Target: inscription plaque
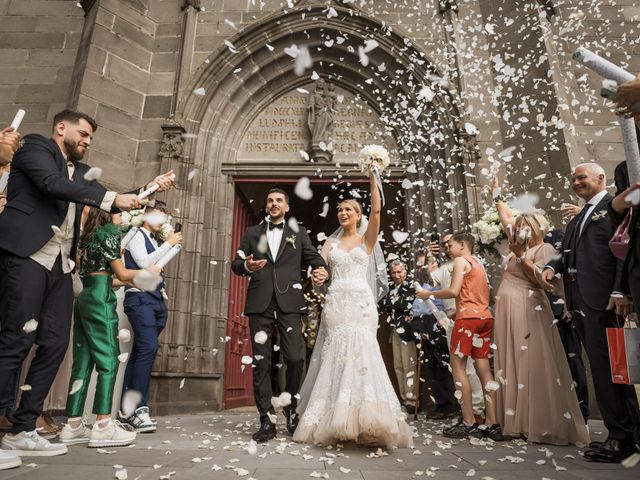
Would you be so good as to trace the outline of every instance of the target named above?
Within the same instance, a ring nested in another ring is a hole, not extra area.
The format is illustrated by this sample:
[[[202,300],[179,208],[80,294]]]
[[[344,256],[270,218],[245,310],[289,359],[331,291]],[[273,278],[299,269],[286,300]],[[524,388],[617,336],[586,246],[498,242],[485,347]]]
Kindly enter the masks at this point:
[[[265,161],[297,163],[306,161],[301,152],[309,152],[310,142],[310,135],[308,123],[308,112],[309,96],[315,91],[315,83],[309,83],[282,96],[262,111],[252,123],[244,136],[238,157],[239,161]],[[333,151],[333,161],[343,164],[356,163],[358,154],[363,145],[374,143],[385,144],[389,149],[395,146],[392,138],[384,134],[384,127],[377,114],[365,101],[336,86],[335,93],[337,99],[333,125],[333,142],[322,146]]]

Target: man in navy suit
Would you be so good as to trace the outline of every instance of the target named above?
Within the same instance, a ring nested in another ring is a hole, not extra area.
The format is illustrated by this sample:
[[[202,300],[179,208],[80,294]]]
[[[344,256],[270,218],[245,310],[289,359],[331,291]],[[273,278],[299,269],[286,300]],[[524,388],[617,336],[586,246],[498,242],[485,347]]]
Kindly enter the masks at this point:
[[[612,383],[606,332],[606,328],[618,326],[615,314],[625,315],[631,305],[621,293],[622,262],[616,259],[609,248],[608,243],[614,233],[615,227],[608,209],[613,197],[607,193],[605,171],[596,163],[586,163],[576,167],[571,177],[572,190],[586,202],[581,212],[572,219],[568,225],[562,244],[562,255],[548,263],[542,274],[542,282],[547,289],[553,288],[551,283],[556,275],[562,275],[567,307],[576,322],[577,331],[589,359],[597,402],[609,435],[605,442],[593,442],[583,456],[588,460],[602,462],[619,462],[635,451],[635,441],[640,421],[640,411],[633,386]]]
[[[80,229],[81,205],[87,205],[109,211],[127,210],[141,206],[136,192],[124,194],[109,191],[94,180],[84,178],[91,167],[80,162],[88,149],[97,127],[96,122],[86,114],[65,109],[54,117],[52,139],[33,134],[24,137],[24,145],[14,156],[9,180],[6,208],[0,216],[0,414],[9,414],[14,406],[14,390],[22,362],[35,342],[38,347],[25,381],[32,389],[23,391],[20,404],[10,417],[13,430],[2,439],[1,448],[19,455],[49,456],[67,453],[66,445],[50,443],[37,434],[35,424],[68,345],[73,299],[71,274],[73,270]],[[160,191],[168,189],[173,183],[169,173],[155,178],[154,183],[160,184]]]

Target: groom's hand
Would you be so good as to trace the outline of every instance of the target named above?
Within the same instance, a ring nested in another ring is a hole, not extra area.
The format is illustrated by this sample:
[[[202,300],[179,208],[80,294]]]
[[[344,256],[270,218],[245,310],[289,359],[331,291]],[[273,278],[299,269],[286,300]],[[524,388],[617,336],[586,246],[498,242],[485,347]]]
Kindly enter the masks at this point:
[[[255,260],[253,259],[253,255],[249,255],[246,259],[245,266],[246,264],[247,269],[253,272],[260,270],[266,265],[267,261],[266,259],[260,260]]]
[[[324,267],[318,267],[312,271],[312,280],[315,285],[320,286],[326,281],[328,277],[328,273]]]

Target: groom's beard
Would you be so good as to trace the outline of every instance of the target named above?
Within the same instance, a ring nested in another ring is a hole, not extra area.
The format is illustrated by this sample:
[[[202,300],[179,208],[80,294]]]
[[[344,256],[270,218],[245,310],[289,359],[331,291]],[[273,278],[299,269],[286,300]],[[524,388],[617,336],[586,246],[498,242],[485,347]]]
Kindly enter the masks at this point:
[[[268,213],[271,223],[279,223],[284,220],[284,212],[278,212],[275,217],[273,214],[269,213]]]

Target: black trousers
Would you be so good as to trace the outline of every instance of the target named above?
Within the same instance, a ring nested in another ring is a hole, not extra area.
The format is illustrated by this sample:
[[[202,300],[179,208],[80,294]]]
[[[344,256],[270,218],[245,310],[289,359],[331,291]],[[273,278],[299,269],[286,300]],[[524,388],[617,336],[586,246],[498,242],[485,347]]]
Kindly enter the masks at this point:
[[[36,419],[42,412],[43,404],[67,350],[72,316],[73,295],[71,274],[63,274],[59,256],[50,272],[33,260],[2,252],[0,256],[0,411],[9,411],[14,407],[16,382],[18,381],[22,364],[33,344],[38,345],[24,384],[32,388],[22,392],[20,404],[10,418],[13,425],[12,433],[35,430]],[[32,319],[38,322],[36,330],[29,333],[24,331],[25,324]]]
[[[425,315],[415,318],[411,323],[412,330],[419,333],[421,337],[421,346],[422,354],[420,390],[420,410],[451,412],[457,410],[457,403],[454,396],[455,391],[452,374],[450,370],[450,354],[445,330],[438,324],[436,318],[432,315]]]
[[[280,309],[274,295],[269,306],[263,313],[249,315],[249,321],[253,354],[253,385],[255,402],[259,412],[261,421],[268,421],[268,413],[274,411],[271,401],[273,395],[272,386],[272,334],[275,326],[278,330],[280,346],[280,351],[286,367],[286,391],[292,395],[292,405],[288,408],[295,408],[297,404],[295,396],[299,391],[302,382],[305,356],[305,344],[301,329],[301,315],[297,313],[285,313]],[[255,343],[255,334],[260,331],[266,332],[267,340],[264,344]]]
[[[571,284],[572,302],[571,308],[576,324],[578,334],[587,354],[592,374],[596,399],[605,425],[611,437],[626,443],[635,441],[635,437],[640,427],[640,412],[634,387],[630,385],[614,384],[612,380],[606,333],[606,327],[617,327],[615,311],[604,311],[594,310],[588,307],[581,296],[576,282]]]
[[[586,423],[590,414],[589,407],[589,398],[586,371],[582,355],[582,347],[576,326],[576,321],[572,318],[569,322],[558,317],[557,327],[566,355],[572,378],[576,385],[575,389],[579,402],[580,409]]]

